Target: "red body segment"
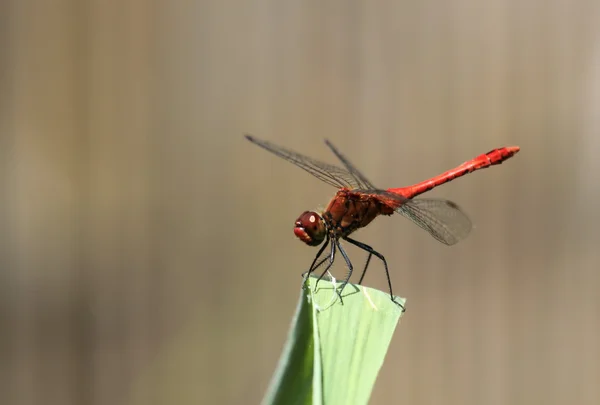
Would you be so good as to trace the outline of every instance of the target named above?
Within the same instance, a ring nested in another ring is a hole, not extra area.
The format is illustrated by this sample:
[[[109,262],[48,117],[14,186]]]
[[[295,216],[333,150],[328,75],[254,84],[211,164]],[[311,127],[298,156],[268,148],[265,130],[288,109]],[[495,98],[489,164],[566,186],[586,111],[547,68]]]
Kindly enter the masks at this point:
[[[388,192],[394,193],[410,199],[454,179],[477,170],[500,164],[514,155],[521,149],[517,146],[512,146],[495,149],[485,154],[483,154],[439,175],[411,186],[400,188],[395,188],[387,189]]]

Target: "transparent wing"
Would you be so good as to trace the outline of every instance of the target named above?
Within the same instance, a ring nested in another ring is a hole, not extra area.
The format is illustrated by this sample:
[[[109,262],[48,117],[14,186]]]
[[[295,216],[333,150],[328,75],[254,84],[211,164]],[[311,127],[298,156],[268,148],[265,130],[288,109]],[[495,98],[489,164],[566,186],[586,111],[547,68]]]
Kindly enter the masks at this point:
[[[468,236],[472,228],[472,223],[466,214],[454,203],[450,201],[442,199],[409,199],[401,195],[387,191],[374,189],[375,190],[358,190],[377,198],[382,203],[394,209],[394,211],[409,219],[420,227],[425,230],[437,240],[447,245],[453,245]]]
[[[453,245],[468,236],[472,228],[472,223],[466,214],[454,203],[450,201],[441,199],[415,199],[407,201],[396,209],[396,212],[406,217],[425,230],[439,241],[447,245]]]
[[[244,136],[253,143],[298,166],[324,182],[338,188],[346,187],[352,189],[363,187],[360,181],[350,172],[341,168],[325,163],[279,146],[267,141],[258,139],[250,135]]]
[[[325,140],[327,145],[340,160],[348,171],[352,176],[356,182],[358,186],[357,188],[368,189],[375,189],[375,186],[368,180],[365,177],[354,165],[350,163],[348,159],[343,155],[339,151],[329,140]]]

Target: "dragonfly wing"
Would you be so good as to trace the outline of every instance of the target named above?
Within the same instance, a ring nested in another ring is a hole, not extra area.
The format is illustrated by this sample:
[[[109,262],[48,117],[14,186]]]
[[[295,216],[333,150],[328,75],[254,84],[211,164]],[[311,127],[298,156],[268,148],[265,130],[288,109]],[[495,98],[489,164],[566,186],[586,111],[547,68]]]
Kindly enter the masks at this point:
[[[325,163],[274,144],[270,142],[258,139],[250,135],[244,135],[248,140],[257,145],[292,163],[308,172],[324,182],[337,188],[341,188],[345,187],[351,189],[355,189],[361,187],[359,180],[350,172],[341,168]]]
[[[329,140],[324,140],[327,145],[343,164],[355,181],[357,186],[354,188],[369,189],[375,189],[375,186],[352,164],[349,161]]]
[[[453,245],[467,236],[472,228],[471,221],[463,211],[454,203],[450,201],[442,199],[409,199],[400,194],[395,193],[385,190],[372,189],[374,190],[355,190],[378,199],[381,203],[390,207],[396,212],[409,219],[430,234],[439,241],[447,245]]]
[[[453,245],[466,237],[470,232],[472,228],[472,223],[466,214],[454,203],[450,201],[441,199],[416,199],[404,201],[406,202],[400,205],[396,208],[396,212],[408,218],[426,231],[439,241],[447,245]]]

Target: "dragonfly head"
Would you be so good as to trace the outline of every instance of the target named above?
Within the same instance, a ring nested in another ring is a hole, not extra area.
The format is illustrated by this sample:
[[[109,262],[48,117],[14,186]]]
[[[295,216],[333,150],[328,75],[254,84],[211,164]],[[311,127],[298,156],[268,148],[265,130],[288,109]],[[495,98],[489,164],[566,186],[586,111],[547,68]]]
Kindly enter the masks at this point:
[[[301,240],[310,246],[317,246],[321,244],[326,235],[327,230],[323,219],[320,214],[313,211],[306,211],[295,221],[294,234]]]

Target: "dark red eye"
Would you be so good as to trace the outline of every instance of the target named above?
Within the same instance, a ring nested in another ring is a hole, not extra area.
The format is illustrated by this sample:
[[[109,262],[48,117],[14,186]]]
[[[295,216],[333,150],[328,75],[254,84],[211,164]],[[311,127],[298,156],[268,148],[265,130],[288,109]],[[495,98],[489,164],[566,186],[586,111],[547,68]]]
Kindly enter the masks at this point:
[[[294,234],[302,241],[311,246],[317,246],[322,242],[326,235],[326,229],[325,224],[320,214],[312,211],[306,211],[295,221]]]

